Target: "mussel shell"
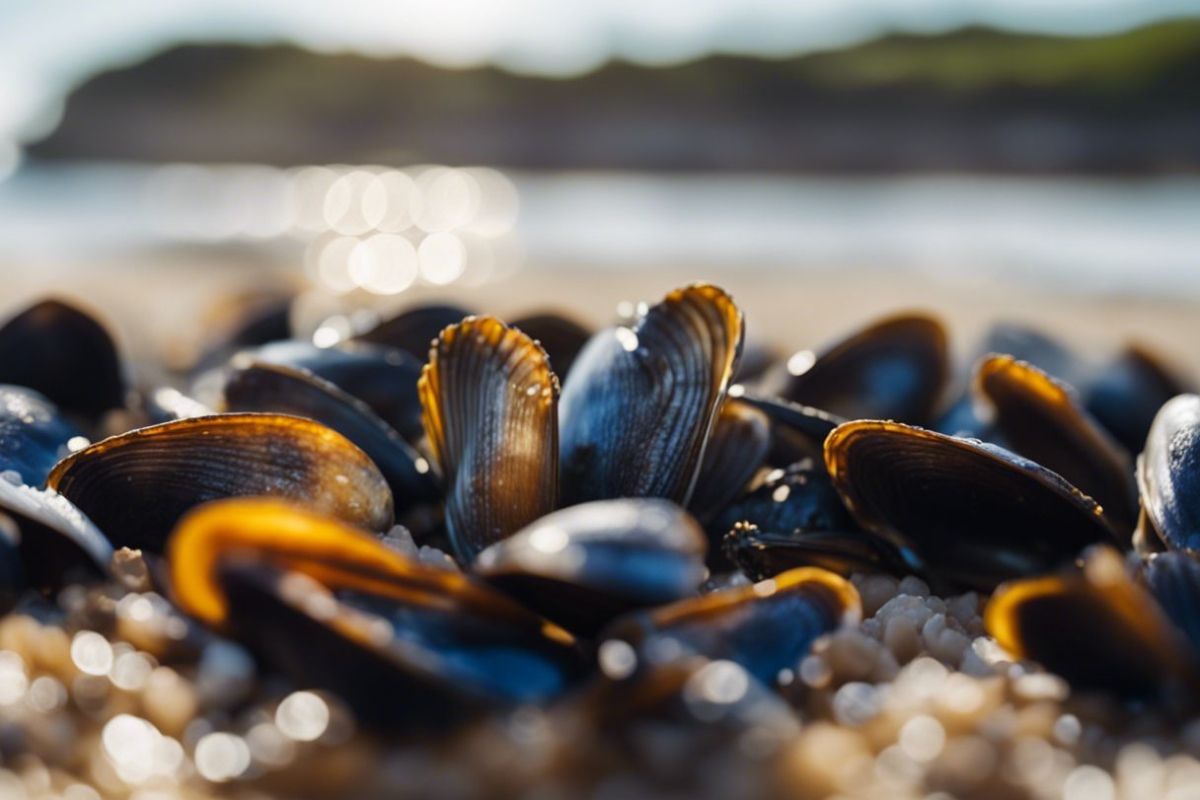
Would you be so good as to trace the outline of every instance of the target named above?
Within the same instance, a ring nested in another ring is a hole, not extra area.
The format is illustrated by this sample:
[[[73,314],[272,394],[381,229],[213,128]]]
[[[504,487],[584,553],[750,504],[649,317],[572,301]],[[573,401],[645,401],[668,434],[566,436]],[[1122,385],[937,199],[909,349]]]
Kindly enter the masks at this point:
[[[848,419],[890,419],[919,424],[930,422],[941,399],[949,372],[947,336],[942,324],[930,316],[907,314],[884,319],[859,331],[815,354],[811,351],[799,351],[778,367],[764,381],[762,391],[797,403],[816,407]]]
[[[783,533],[760,530],[752,524],[738,524],[724,537],[723,548],[728,559],[734,563],[752,580],[759,581],[799,567],[819,567],[846,577],[856,573],[873,573],[880,572],[903,576],[920,570],[913,556],[902,552],[882,538],[856,530],[822,531]]]
[[[1030,364],[1006,355],[992,355],[981,361],[976,370],[975,389],[980,399],[992,412],[994,423],[1009,448],[1058,473],[1101,504],[1105,514],[1122,534],[1131,535],[1136,522],[1136,491],[1130,457],[1078,404],[1072,389]]]
[[[225,385],[225,410],[232,412],[275,412],[312,419],[340,433],[360,448],[377,466],[390,487],[397,511],[436,499],[438,494],[430,466],[397,432],[375,414],[366,404],[344,392],[332,383],[304,370],[274,364],[236,359]]]
[[[1143,561],[1139,574],[1140,580],[1153,596],[1172,623],[1186,636],[1196,653],[1200,656],[1200,562],[1190,553],[1174,551],[1156,554]]]
[[[564,387],[559,412],[563,502],[568,505],[591,500],[639,496],[662,497],[686,506],[701,465],[704,448],[737,363],[743,327],[742,314],[725,291],[709,284],[696,284],[670,293],[631,328],[608,329],[595,335],[577,359]]]
[[[1087,388],[1085,403],[1087,410],[1131,453],[1141,453],[1158,410],[1171,398],[1195,390],[1194,385],[1177,375],[1174,370],[1146,348],[1132,344],[1102,368]]]
[[[417,387],[423,361],[402,350],[353,341],[326,348],[299,341],[274,342],[244,353],[254,360],[306,370],[335,385],[343,391],[367,404],[377,415],[394,428],[410,443],[416,443],[424,433]]]
[[[552,368],[560,380],[565,379],[575,359],[591,337],[592,332],[580,323],[563,315],[553,312],[544,312],[522,316],[513,320],[510,324],[528,335],[537,342],[548,354]]]
[[[385,532],[393,522],[392,496],[381,473],[365,454],[339,433],[310,420],[275,414],[220,414],[151,426],[106,439],[67,457],[54,468],[46,484],[64,495],[97,524],[113,544],[161,552],[168,533],[186,510],[207,501],[234,496],[264,495],[288,498],[369,530]]]
[[[783,469],[772,470],[752,491],[723,510],[707,528],[713,545],[719,546],[726,533],[737,523],[749,523],[762,530],[780,534],[796,534],[805,532],[854,530],[857,526],[825,470],[823,461],[806,458]]]
[[[355,341],[377,344],[407,352],[420,361],[425,360],[432,342],[444,328],[455,324],[471,315],[470,311],[454,305],[431,304],[411,308],[381,322],[373,328],[355,337]]]
[[[1023,324],[1005,322],[993,325],[976,350],[974,361],[993,353],[1006,354],[1033,365],[1048,374],[1078,388],[1085,380],[1086,364],[1063,344],[1044,332]]]
[[[39,393],[19,386],[0,385],[0,472],[14,471],[25,484],[41,486],[55,463],[68,453],[68,442],[82,435],[81,431],[59,414],[58,409]]]
[[[574,632],[590,636],[618,615],[632,610],[659,605],[693,595],[707,574],[704,564],[705,541],[702,530],[693,518],[671,502],[647,497],[582,503],[547,515],[512,536],[485,549],[475,561],[473,571],[540,614]]]
[[[824,443],[829,433],[846,420],[823,410],[790,402],[782,399],[764,397],[741,391],[736,394],[738,400],[763,412],[770,419],[771,433],[771,445],[766,459],[768,464],[781,468],[809,457],[819,463],[823,461]]]
[[[1119,554],[1108,548],[1097,548],[1086,554],[1081,567],[1073,567],[1064,573],[1016,581],[997,588],[985,611],[985,627],[1005,649],[1020,657],[1035,660],[1079,688],[1108,690],[1125,697],[1179,699],[1187,686],[1195,688],[1196,665],[1181,634],[1171,625],[1152,597],[1130,578]]]
[[[0,524],[0,617],[8,613],[18,602],[26,587],[23,563],[17,544],[13,537],[15,531],[7,530]]]
[[[397,553],[370,536],[335,520],[274,500],[248,498],[211,503],[186,515],[172,535],[168,552],[173,597],[187,613],[242,640],[300,685],[327,689],[341,695],[365,723],[393,728],[442,727],[468,714],[498,705],[544,701],[562,692],[581,673],[581,654],[569,635],[463,574],[424,566]]]
[[[1003,580],[1044,573],[1069,560],[1090,543],[1118,543],[1119,536],[1103,518],[1099,506],[1057,474],[1000,447],[891,422],[861,421],[840,425],[826,442],[826,467],[847,506],[863,528],[890,540],[896,547],[913,549],[930,570],[930,577],[950,585],[988,590]]]
[[[440,332],[418,385],[428,439],[446,484],[446,522],[451,545],[461,562],[468,565],[482,549],[505,538],[556,507],[558,495],[557,382],[544,351],[525,334],[492,317],[471,317]]]
[[[1157,536],[1167,548],[1200,552],[1200,395],[1186,394],[1174,398],[1162,407],[1155,418],[1138,463],[1137,473],[1147,538]]]
[[[742,492],[763,464],[771,445],[770,421],[762,411],[735,398],[728,398],[722,407],[705,450],[701,467],[688,510],[704,521],[723,509]]]
[[[0,328],[0,383],[22,386],[37,391],[64,412],[92,420],[98,419],[104,412],[124,405],[126,385],[116,347],[108,331],[88,313],[58,300],[46,300],[32,306],[12,318]]]
[[[107,575],[113,552],[111,544],[89,519],[66,498],[56,493],[10,482],[0,477],[0,519],[11,527],[10,533],[23,562],[25,579],[30,587],[46,593],[54,592],[74,582],[100,578]]]
[[[851,583],[828,571],[807,567],[785,572],[769,580],[739,588],[722,590],[652,610],[634,613],[618,620],[605,632],[605,637],[624,640],[650,658],[656,650],[734,661],[763,683],[774,686],[782,669],[795,667],[816,638],[845,624],[856,624],[861,617],[861,600]]]

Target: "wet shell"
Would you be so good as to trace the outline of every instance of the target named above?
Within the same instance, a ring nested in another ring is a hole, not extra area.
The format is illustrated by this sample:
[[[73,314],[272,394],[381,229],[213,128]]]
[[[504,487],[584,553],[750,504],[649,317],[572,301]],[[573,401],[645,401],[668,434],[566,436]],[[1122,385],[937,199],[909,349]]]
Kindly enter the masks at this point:
[[[723,405],[706,448],[689,509],[698,518],[707,519],[727,506],[729,502],[742,492],[763,464],[771,446],[770,421],[762,411],[737,399],[729,398]]]
[[[167,534],[183,513],[202,502],[234,496],[267,495],[288,498],[371,531],[388,531],[393,521],[392,498],[384,478],[366,455],[337,432],[310,420],[275,414],[225,414],[181,420],[143,428],[101,441],[62,460],[49,475],[48,487],[61,492],[97,524],[113,544],[161,552]]]
[[[108,410],[122,406],[125,399],[125,383],[116,347],[108,331],[88,313],[58,300],[46,300],[32,306],[11,319],[0,328],[0,383],[18,385],[38,391],[63,412],[94,420]]]
[[[768,464],[779,467],[784,467],[809,457],[818,463],[823,461],[824,441],[835,428],[846,420],[819,409],[801,405],[777,398],[768,398],[742,392],[737,395],[740,401],[763,412],[770,419],[771,445],[766,459]]]
[[[353,342],[346,342],[334,347],[323,348],[301,341],[273,342],[239,355],[243,358],[305,370],[333,384],[343,391],[367,404],[372,410],[412,444],[424,435],[417,385],[423,362],[404,351],[377,345]]]
[[[818,567],[848,577],[853,574],[882,572],[900,576],[919,572],[921,567],[912,554],[902,552],[883,539],[857,530],[822,531],[783,533],[760,530],[754,525],[739,523],[725,537],[723,547],[727,558],[753,580],[762,580],[792,569],[805,566]]]
[[[1145,560],[1139,574],[1140,580],[1151,593],[1173,624],[1185,635],[1195,651],[1200,655],[1200,563],[1192,554],[1175,551],[1155,555]]]
[[[590,636],[618,615],[636,609],[660,605],[693,595],[707,573],[704,566],[705,540],[699,525],[686,512],[666,500],[640,498],[599,501],[578,505],[545,516],[519,532],[481,552],[474,565],[475,572],[531,608],[572,631]]]
[[[763,391],[803,405],[813,406],[849,419],[890,419],[922,424],[931,420],[941,398],[949,372],[949,362],[946,332],[939,321],[931,317],[913,314],[893,317],[875,323],[816,353],[806,350],[795,353],[764,381]]]
[[[1157,411],[1172,397],[1195,390],[1194,384],[1177,374],[1175,370],[1147,348],[1135,344],[1130,346],[1101,368],[1087,389],[1085,402],[1088,410],[1131,454],[1141,452]]]
[[[878,421],[858,421],[839,426],[826,442],[826,467],[844,501],[862,527],[885,538],[901,549],[912,548],[927,566],[933,579],[947,584],[988,590],[1003,580],[1044,573],[1069,560],[1088,544],[1119,541],[1116,533],[1103,518],[1099,506],[1057,474],[1004,449],[972,440],[960,439],[901,424]]]
[[[76,427],[61,416],[57,408],[39,393],[17,386],[0,386],[0,472],[9,471],[15,472],[25,484],[41,486],[55,464],[68,453],[68,442],[83,435]]]
[[[370,457],[388,482],[397,510],[437,498],[437,490],[428,464],[397,432],[375,414],[366,404],[344,392],[332,383],[309,372],[284,366],[237,359],[225,386],[225,410],[233,412],[275,412],[313,419],[343,435]]]
[[[548,354],[552,368],[560,380],[565,379],[575,359],[593,334],[590,330],[574,320],[555,312],[546,312],[519,317],[510,324],[525,333],[537,342]]]
[[[686,505],[692,493],[706,443],[737,363],[743,326],[742,315],[728,295],[716,286],[697,284],[671,292],[631,328],[622,327],[597,333],[579,356],[564,387],[560,407],[562,482],[563,499],[566,504],[620,497],[661,497]]]
[[[0,521],[6,522],[24,565],[24,576],[31,587],[46,593],[57,591],[73,582],[100,578],[107,575],[113,552],[111,544],[89,519],[67,499],[53,491],[46,491],[0,479]]]
[[[802,567],[749,586],[723,590],[649,611],[632,614],[614,623],[604,636],[625,640],[645,655],[665,651],[734,661],[760,681],[774,686],[782,669],[793,668],[808,651],[815,639],[845,624],[855,624],[861,619],[861,604],[857,591],[848,581],[826,570]]]
[[[1138,478],[1142,506],[1145,538],[1160,540],[1167,548],[1200,552],[1200,396],[1187,394],[1178,396],[1164,405],[1156,416],[1138,463]]]
[[[557,382],[544,351],[523,333],[491,317],[473,317],[443,330],[432,348],[419,384],[427,435],[446,485],[446,522],[452,547],[462,563],[470,563],[482,549],[509,536],[556,507],[558,494]]]
[[[423,363],[427,355],[431,344],[444,328],[456,324],[471,315],[470,311],[457,306],[432,304],[411,308],[379,323],[373,328],[357,336],[356,341],[381,345],[407,352]]]
[[[985,628],[1003,647],[1018,657],[1034,660],[1070,681],[1077,688],[1109,690],[1127,697],[1178,699],[1186,686],[1195,686],[1195,667],[1186,644],[1150,596],[1127,575],[1121,556],[1109,548],[1098,548],[1086,554],[1081,567],[1059,574],[1012,582],[997,589],[985,611]]]
[[[460,573],[423,566],[384,546],[365,532],[280,501],[246,497],[208,504],[185,516],[171,537],[168,552],[173,598],[187,613],[246,642],[270,663],[287,673],[297,685],[324,688],[341,695],[367,723],[392,728],[444,726],[465,715],[498,705],[544,701],[562,692],[580,673],[581,657],[570,635],[521,608],[505,596]]]
[[[1011,449],[1058,473],[1101,504],[1106,515],[1121,533],[1131,534],[1136,522],[1136,491],[1130,457],[1077,403],[1073,390],[1030,364],[1006,355],[992,355],[980,362],[976,372],[975,391],[991,412],[996,426]]]

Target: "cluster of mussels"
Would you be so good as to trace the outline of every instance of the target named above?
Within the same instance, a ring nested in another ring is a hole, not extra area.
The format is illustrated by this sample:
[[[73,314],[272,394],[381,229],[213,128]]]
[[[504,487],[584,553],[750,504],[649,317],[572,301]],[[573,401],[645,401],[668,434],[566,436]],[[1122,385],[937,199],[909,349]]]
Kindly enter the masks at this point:
[[[926,315],[893,316],[823,348],[777,360],[767,348],[743,347],[743,315],[724,290],[696,283],[597,333],[554,313],[505,322],[444,305],[415,308],[326,348],[290,338],[279,313],[253,320],[172,389],[131,387],[111,336],[92,315],[56,300],[35,304],[0,327],[0,772],[3,797],[197,796],[246,790],[286,796],[774,796],[1182,797],[1200,788],[1200,728],[1187,722],[1200,690],[1200,398],[1152,354],[1134,347],[1100,366],[1025,328],[994,328],[961,386],[952,373],[944,328]]]

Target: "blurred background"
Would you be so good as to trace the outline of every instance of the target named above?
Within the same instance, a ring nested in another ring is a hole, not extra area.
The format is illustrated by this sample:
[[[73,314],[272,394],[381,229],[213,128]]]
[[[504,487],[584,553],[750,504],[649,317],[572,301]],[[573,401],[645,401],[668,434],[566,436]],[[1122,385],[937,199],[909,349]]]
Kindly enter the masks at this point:
[[[1027,321],[1094,351],[1134,338],[1200,372],[1200,2],[1193,0],[689,0],[685,2],[312,0],[10,1],[0,4],[0,302],[5,310],[51,291],[104,310],[134,353],[186,362],[201,336],[237,306],[233,298],[297,294],[292,320],[301,333],[337,338],[361,318],[437,298],[504,315],[553,307],[595,324],[610,318],[621,301],[653,300],[670,287],[701,278],[722,283],[748,311],[750,335],[792,347],[814,345],[888,310],[919,307],[947,317],[963,350],[993,319]]]

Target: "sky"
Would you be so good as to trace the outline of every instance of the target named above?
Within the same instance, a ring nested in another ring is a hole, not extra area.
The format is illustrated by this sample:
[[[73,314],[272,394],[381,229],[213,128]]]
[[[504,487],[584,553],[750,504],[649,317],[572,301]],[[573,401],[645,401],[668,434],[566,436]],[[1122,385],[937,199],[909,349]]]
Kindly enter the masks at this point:
[[[179,42],[291,42],[317,50],[348,50],[381,56],[408,55],[450,67],[493,63],[516,71],[568,75],[586,71],[613,57],[648,63],[672,63],[716,52],[781,56],[853,43],[890,31],[933,32],[976,23],[1017,30],[1083,35],[1120,30],[1174,16],[1200,16],[1200,0],[423,0],[102,0],[0,0],[0,163],[7,143],[33,140],[53,129],[65,93],[99,70],[137,61]]]

